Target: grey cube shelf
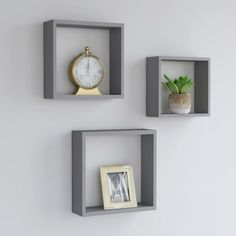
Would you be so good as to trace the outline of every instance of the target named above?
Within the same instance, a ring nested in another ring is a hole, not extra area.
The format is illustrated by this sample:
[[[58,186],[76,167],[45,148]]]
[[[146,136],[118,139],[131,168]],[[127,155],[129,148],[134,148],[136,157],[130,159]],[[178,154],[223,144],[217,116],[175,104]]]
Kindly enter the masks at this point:
[[[124,65],[124,24],[116,23],[94,22],[75,21],[59,20],[51,20],[44,23],[44,98],[57,99],[101,99],[120,98],[124,98],[124,81],[123,77]],[[57,83],[57,72],[56,63],[57,57],[56,48],[57,42],[56,31],[57,27],[77,28],[100,29],[105,29],[109,30],[109,36],[110,48],[109,52],[110,56],[110,95],[102,95],[98,96],[94,95],[83,95],[79,96],[58,94],[56,87]]]
[[[81,216],[88,216],[109,214],[141,211],[152,210],[156,210],[156,131],[148,129],[123,129],[119,130],[84,130],[72,131],[72,212]],[[117,209],[111,210],[104,210],[102,206],[86,206],[86,191],[85,180],[86,172],[85,174],[86,166],[86,155],[85,151],[86,139],[87,136],[103,136],[105,135],[115,135],[124,136],[137,135],[141,136],[141,148],[140,146],[141,154],[141,202],[139,203],[137,208]]]
[[[209,116],[210,112],[210,58],[179,57],[156,56],[154,57],[147,57],[146,60],[146,116],[153,117],[161,117],[184,116]],[[162,72],[161,63],[166,61],[167,62],[194,62],[194,78],[195,82],[194,89],[194,111],[189,114],[184,115],[171,113],[162,112],[161,97],[161,86]]]

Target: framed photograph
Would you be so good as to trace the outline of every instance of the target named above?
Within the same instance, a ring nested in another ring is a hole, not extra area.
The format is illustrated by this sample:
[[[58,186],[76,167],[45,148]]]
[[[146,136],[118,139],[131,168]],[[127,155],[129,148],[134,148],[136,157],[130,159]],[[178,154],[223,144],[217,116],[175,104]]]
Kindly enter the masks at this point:
[[[100,172],[102,189],[103,201],[104,209],[106,210],[111,209],[128,208],[137,207],[136,193],[135,191],[134,176],[132,167],[128,165],[118,165],[114,166],[104,166],[100,167]]]

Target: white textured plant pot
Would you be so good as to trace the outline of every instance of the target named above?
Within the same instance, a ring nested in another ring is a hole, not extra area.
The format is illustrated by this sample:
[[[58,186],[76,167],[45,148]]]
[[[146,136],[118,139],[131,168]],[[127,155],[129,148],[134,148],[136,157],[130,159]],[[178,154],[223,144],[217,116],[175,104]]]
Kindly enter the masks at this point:
[[[191,109],[191,95],[189,94],[170,94],[169,97],[169,108],[171,112],[179,114],[186,114],[190,113]]]

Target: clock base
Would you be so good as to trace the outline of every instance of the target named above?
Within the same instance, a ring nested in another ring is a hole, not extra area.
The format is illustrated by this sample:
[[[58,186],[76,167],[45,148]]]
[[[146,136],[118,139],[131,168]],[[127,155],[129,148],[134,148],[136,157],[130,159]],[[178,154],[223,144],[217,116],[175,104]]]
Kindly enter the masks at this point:
[[[101,95],[101,94],[98,88],[91,89],[87,90],[88,89],[79,88],[75,95],[79,95],[77,96],[82,95]]]

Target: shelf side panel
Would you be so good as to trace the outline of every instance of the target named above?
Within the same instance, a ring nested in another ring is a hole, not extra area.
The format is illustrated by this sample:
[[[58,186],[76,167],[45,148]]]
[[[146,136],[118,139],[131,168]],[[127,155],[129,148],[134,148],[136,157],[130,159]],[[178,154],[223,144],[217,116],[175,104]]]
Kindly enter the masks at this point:
[[[209,110],[209,61],[198,61],[196,62],[195,63],[195,97],[194,101],[195,113],[204,113],[208,114]]]
[[[159,69],[160,71],[159,64],[159,57],[149,57],[151,58],[146,58],[146,115],[149,116],[158,117],[159,115]]]
[[[156,136],[154,133],[153,135],[149,134],[150,135],[142,135],[141,138],[141,202],[148,205],[153,206],[155,209],[156,205],[156,156],[155,158],[156,153],[155,148]]]
[[[119,28],[116,28],[110,29],[110,94],[115,95],[123,95],[123,45],[123,27]]]
[[[83,137],[82,132],[76,131],[72,131],[72,212],[73,212],[81,216],[83,216],[83,171],[82,173],[83,166],[83,162],[82,164],[83,158]]]
[[[54,70],[54,49],[53,51],[54,45],[55,36],[54,33],[54,21],[47,21],[49,22],[44,22],[43,26],[44,34],[44,98],[53,98],[54,96]]]

